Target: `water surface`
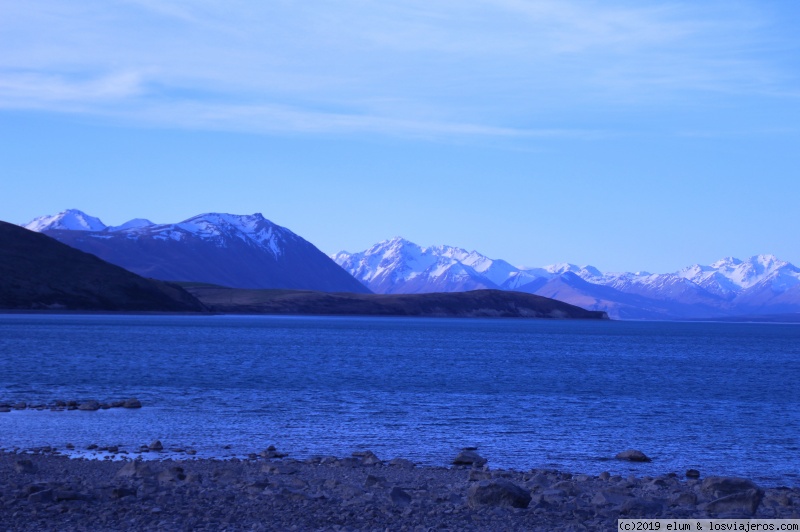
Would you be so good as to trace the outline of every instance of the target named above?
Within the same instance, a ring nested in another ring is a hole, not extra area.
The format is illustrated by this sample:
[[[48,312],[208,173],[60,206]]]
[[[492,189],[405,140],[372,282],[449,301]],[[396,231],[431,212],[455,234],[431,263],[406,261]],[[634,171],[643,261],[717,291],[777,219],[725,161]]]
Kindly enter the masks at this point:
[[[0,315],[0,402],[91,398],[108,401],[136,395],[145,405],[141,410],[116,409],[94,412],[15,411],[0,415],[0,448],[74,444],[122,445],[130,451],[157,438],[168,447],[195,448],[200,456],[240,455],[274,445],[296,457],[323,454],[343,456],[360,449],[372,449],[380,458],[403,457],[427,464],[446,465],[460,447],[476,445],[492,466],[525,469],[545,467],[587,473],[658,474],[695,467],[705,474],[744,475],[768,485],[800,485],[800,325],[756,324],[460,319],[226,316]],[[650,464],[627,464],[608,459],[626,448],[639,448],[655,460]]]

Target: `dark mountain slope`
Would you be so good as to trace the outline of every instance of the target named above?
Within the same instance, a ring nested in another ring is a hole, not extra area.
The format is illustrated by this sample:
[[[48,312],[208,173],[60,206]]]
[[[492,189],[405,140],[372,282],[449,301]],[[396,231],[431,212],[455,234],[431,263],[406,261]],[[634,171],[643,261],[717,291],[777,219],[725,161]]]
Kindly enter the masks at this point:
[[[61,243],[45,235],[33,232],[15,225],[0,221],[0,309],[51,309],[129,311],[206,311],[200,302],[177,285],[143,278],[115,265]]]

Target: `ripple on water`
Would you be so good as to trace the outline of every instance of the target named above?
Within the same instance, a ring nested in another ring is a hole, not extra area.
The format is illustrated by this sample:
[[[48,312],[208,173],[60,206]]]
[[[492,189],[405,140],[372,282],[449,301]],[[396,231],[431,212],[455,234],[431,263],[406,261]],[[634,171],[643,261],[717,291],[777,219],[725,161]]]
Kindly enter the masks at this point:
[[[800,327],[758,324],[610,323],[493,320],[144,316],[0,316],[0,401],[46,402],[59,399],[139,397],[144,409],[89,412],[14,411],[0,415],[0,447],[98,443],[122,445],[129,450],[158,438],[168,446],[195,447],[200,457],[252,452],[272,444],[293,453],[346,455],[358,448],[370,448],[382,457],[400,456],[431,465],[445,465],[462,446],[477,445],[493,467],[524,469],[543,467],[592,473],[608,469],[618,473],[653,474],[697,468],[704,474],[732,474],[797,485],[800,440]],[[632,446],[654,457],[653,463],[633,465],[607,459]]]

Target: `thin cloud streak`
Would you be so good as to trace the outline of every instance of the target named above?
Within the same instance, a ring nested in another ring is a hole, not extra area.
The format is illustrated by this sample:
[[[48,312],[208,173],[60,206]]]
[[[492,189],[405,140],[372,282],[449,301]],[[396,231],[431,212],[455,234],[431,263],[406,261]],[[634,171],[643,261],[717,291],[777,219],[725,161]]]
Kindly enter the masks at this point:
[[[371,133],[430,139],[456,137],[549,138],[592,139],[607,135],[601,131],[558,129],[519,129],[467,123],[425,121],[370,115],[361,115],[313,111],[276,105],[252,105],[220,104],[186,101],[162,103],[143,100],[134,103],[125,98],[127,90],[115,91],[114,80],[95,80],[87,82],[69,83],[59,79],[26,76],[21,80],[0,80],[0,109],[16,109],[23,108],[54,112],[87,114],[152,127],[157,127],[273,134],[279,133],[352,134]],[[115,97],[119,100],[118,105],[97,106],[99,95],[112,103]],[[31,96],[30,85],[37,86],[37,92]]]

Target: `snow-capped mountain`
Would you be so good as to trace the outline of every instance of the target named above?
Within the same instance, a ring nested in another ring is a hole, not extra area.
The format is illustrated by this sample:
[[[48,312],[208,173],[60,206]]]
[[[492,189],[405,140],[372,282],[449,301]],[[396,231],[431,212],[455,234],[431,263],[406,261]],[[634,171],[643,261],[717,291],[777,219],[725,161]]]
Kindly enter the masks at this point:
[[[758,255],[744,260],[725,258],[708,266],[694,265],[673,273],[655,274],[647,272],[604,273],[593,267],[561,263],[538,268],[517,268],[505,261],[491,259],[477,252],[448,246],[435,246],[424,248],[401,238],[395,238],[375,245],[360,253],[341,252],[331,256],[335,261],[376,293],[412,293],[468,290],[478,288],[496,288],[526,292],[553,298],[589,309],[607,311],[611,317],[635,319],[670,319],[723,317],[747,314],[800,313],[800,269],[771,255]]]
[[[163,280],[204,282],[239,288],[275,288],[354,292],[365,293],[367,289],[314,246],[289,230],[266,219],[260,214],[240,215],[213,213],[202,214],[174,224],[155,224],[147,220],[135,219],[115,227],[108,227],[98,219],[76,210],[69,210],[53,216],[39,217],[23,227],[46,234],[62,242],[143,276]]]
[[[451,292],[500,287],[490,277],[497,277],[496,272],[492,270],[492,261],[482,256],[462,249],[445,246],[424,248],[398,237],[377,244],[361,253],[351,254],[342,252],[333,256],[333,260],[374,292],[388,294],[401,293]],[[489,276],[482,273],[489,272]]]
[[[130,229],[135,229],[144,227],[156,224],[146,219],[137,218],[128,221],[123,224],[119,226],[110,226],[106,228],[109,231],[120,231]]]
[[[88,215],[76,209],[69,209],[58,214],[54,215],[41,216],[24,225],[25,228],[35,232],[44,232],[48,230],[100,231],[106,229],[106,226],[97,218]]]

